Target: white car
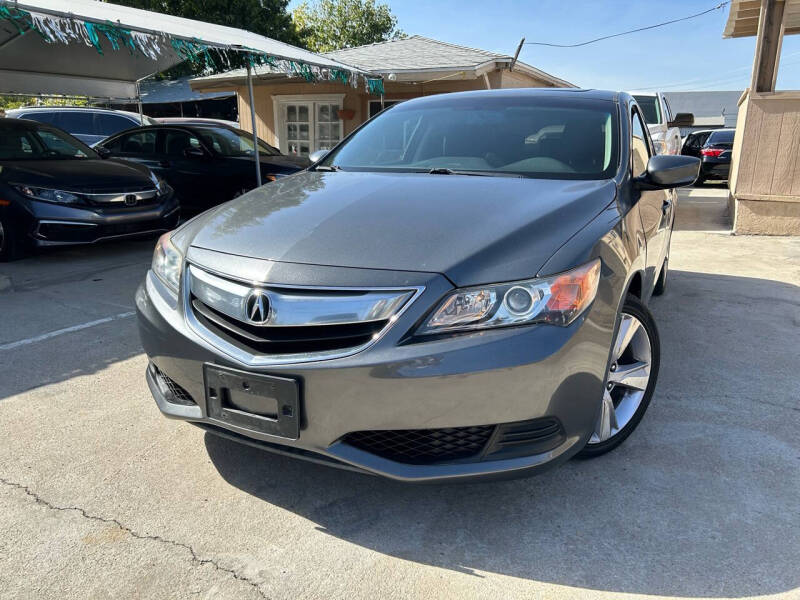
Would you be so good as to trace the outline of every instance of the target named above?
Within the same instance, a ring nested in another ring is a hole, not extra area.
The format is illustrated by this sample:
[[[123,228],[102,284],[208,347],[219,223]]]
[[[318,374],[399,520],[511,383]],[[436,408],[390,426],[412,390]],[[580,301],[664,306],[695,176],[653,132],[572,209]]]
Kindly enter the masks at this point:
[[[641,109],[658,154],[680,154],[682,143],[680,129],[675,125],[676,117],[672,112],[666,97],[662,92],[644,92],[632,94]],[[682,113],[680,116],[684,117],[689,116]]]

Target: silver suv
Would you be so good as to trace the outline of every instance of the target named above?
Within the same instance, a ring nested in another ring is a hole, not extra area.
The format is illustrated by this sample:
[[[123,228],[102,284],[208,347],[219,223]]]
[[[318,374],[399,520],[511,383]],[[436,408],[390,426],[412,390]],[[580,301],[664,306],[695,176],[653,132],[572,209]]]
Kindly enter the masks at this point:
[[[72,135],[88,145],[92,146],[108,137],[121,131],[142,125],[150,125],[158,123],[149,117],[143,116],[142,121],[137,113],[107,109],[88,107],[26,107],[7,111],[6,117],[32,120],[54,126]]]

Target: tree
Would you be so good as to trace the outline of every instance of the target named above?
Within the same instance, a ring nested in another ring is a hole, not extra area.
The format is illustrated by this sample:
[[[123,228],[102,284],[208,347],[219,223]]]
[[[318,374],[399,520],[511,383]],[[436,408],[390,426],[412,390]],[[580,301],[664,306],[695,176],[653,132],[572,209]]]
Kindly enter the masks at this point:
[[[396,28],[397,19],[386,4],[377,4],[376,0],[319,0],[311,4],[306,0],[295,9],[292,16],[303,43],[308,49],[317,52],[326,52],[404,37],[404,33]]]
[[[291,44],[299,45],[300,39],[287,8],[288,0],[113,0],[113,3],[207,22],[242,29]]]

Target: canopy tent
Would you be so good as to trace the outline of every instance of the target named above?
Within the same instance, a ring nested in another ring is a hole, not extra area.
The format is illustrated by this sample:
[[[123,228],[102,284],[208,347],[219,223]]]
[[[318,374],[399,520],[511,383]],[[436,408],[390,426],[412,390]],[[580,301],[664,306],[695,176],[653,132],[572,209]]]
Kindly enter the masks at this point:
[[[138,82],[148,76],[165,70],[186,60],[200,64],[206,71],[215,72],[245,65],[247,69],[254,143],[254,154],[257,183],[261,185],[261,177],[250,71],[254,65],[265,65],[291,76],[300,76],[309,81],[336,81],[355,86],[362,80],[368,91],[379,94],[383,92],[382,80],[369,79],[366,72],[323,56],[248,31],[92,0],[0,0],[0,93],[84,95],[94,97],[139,99]]]

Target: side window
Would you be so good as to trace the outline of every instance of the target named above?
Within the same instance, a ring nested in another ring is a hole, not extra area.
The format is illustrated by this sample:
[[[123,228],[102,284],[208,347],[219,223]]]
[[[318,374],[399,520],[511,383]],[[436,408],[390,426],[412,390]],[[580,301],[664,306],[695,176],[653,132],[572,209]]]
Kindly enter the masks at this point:
[[[90,112],[76,111],[61,111],[56,113],[58,116],[53,125],[71,134],[84,134],[95,135],[95,130],[93,120],[94,115]]]
[[[674,120],[673,114],[671,110],[671,108],[665,96],[663,99],[665,111],[665,121],[668,123]]]
[[[95,116],[95,127],[98,135],[109,136],[124,130],[129,129],[138,125],[132,121],[125,117],[117,115],[105,113],[97,113]]]
[[[650,151],[645,127],[638,112],[634,110],[632,114],[631,135],[631,154],[632,174],[636,177],[642,175],[646,171],[647,165],[650,155]]]
[[[107,147],[113,152],[118,152],[124,154],[155,154],[156,132],[152,130],[148,130],[122,135]]]
[[[186,131],[180,130],[165,130],[163,134],[164,136],[163,146],[165,154],[176,157],[184,155],[184,151],[190,148],[200,148],[202,146],[198,138]]]

